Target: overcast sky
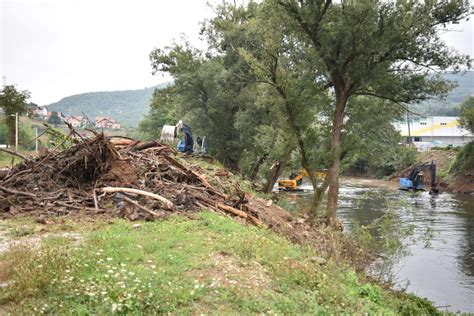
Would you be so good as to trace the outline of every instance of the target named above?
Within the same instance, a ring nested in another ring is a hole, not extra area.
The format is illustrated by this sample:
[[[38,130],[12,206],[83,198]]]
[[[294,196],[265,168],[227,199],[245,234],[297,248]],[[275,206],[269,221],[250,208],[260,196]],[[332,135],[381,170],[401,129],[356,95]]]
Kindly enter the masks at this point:
[[[42,105],[55,102],[66,96],[85,92],[114,90],[137,89],[152,86],[171,79],[152,75],[148,56],[153,47],[164,47],[185,33],[194,45],[202,46],[199,42],[199,22],[212,16],[212,11],[205,3],[220,3],[217,0],[69,0],[0,0],[0,42],[1,76],[5,76],[8,84],[16,83],[19,89],[29,89],[32,94],[31,101]],[[462,52],[474,56],[474,23],[470,21],[453,27],[454,31],[442,35],[448,44]]]

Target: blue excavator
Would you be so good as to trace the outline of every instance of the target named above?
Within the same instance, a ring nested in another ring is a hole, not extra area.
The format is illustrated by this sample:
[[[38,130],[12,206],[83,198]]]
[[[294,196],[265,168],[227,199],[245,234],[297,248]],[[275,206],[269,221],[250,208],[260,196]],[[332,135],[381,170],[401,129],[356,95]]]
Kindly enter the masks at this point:
[[[425,191],[424,175],[423,171],[430,171],[430,180],[431,187],[429,193],[431,195],[435,195],[439,194],[439,190],[436,184],[436,165],[433,159],[430,164],[428,162],[414,166],[407,177],[399,179],[400,183],[399,190],[412,191]]]
[[[192,131],[191,127],[185,124],[181,120],[175,125],[164,125],[162,131],[161,135],[160,140],[172,142],[176,139],[181,132],[183,136],[178,143],[177,150],[184,153],[191,154],[196,150],[200,154],[205,154],[207,151],[207,145],[205,137],[201,138],[197,136],[196,142],[196,146],[193,138]]]

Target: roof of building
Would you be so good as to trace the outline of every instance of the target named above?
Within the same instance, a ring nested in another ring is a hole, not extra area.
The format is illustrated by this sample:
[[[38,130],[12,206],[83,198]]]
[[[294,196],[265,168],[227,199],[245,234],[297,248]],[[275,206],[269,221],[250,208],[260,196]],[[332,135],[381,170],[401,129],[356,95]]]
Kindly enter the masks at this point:
[[[415,117],[410,119],[410,136],[447,136],[451,137],[456,136],[460,137],[465,136],[474,136],[474,135],[467,130],[459,126],[459,117],[437,116],[430,117]],[[408,136],[408,125],[406,121],[395,123],[395,127],[399,130],[402,136]]]
[[[85,118],[83,116],[71,116],[66,119],[68,120],[79,120],[81,121]]]

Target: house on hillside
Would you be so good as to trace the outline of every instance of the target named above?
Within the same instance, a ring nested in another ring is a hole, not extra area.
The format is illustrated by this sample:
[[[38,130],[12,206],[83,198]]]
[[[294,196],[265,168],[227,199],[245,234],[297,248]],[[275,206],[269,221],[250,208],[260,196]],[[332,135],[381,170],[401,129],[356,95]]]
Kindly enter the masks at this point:
[[[467,130],[460,127],[459,121],[459,117],[439,116],[431,116],[429,117],[413,117],[409,119],[409,124],[405,121],[395,123],[395,127],[400,131],[401,135],[407,138],[410,137],[413,144],[420,150],[427,150],[433,147],[462,146],[474,140],[474,135]]]
[[[42,119],[46,119],[48,116],[48,112],[46,106],[39,106],[36,104],[31,102],[27,104],[26,109],[28,116],[37,118]]]
[[[35,112],[35,116],[36,116],[41,119],[46,119],[48,115],[48,112],[46,106],[38,106],[38,107]]]
[[[86,123],[86,118],[85,120],[84,116],[70,116],[65,119],[65,122],[69,123],[73,127],[83,127]]]
[[[109,129],[117,129],[121,128],[121,124],[116,121],[116,120],[109,117],[96,117],[95,122],[95,126],[96,128]]]

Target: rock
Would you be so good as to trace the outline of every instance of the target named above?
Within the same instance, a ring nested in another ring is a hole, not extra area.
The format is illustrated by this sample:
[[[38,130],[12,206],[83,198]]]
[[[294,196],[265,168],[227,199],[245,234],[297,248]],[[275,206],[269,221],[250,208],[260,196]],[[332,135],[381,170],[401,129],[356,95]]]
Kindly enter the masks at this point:
[[[136,229],[141,228],[142,225],[140,224],[135,224],[131,226],[133,227],[132,228]]]
[[[44,224],[44,225],[48,224],[48,222],[45,216],[44,215],[40,215],[39,217],[35,219],[36,224],[37,223]]]
[[[274,203],[272,202],[274,201],[270,200],[268,202],[267,200],[266,206],[269,207]]]
[[[312,261],[321,265],[324,265],[327,261],[327,260],[321,257],[320,257],[314,256],[316,257],[312,257],[311,260]]]
[[[300,224],[304,224],[305,223],[305,219],[303,218],[298,218],[296,221],[296,223]]]

